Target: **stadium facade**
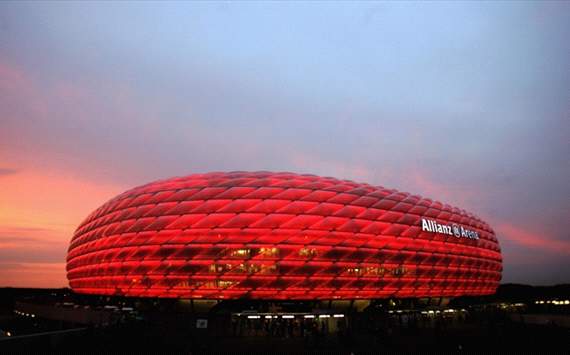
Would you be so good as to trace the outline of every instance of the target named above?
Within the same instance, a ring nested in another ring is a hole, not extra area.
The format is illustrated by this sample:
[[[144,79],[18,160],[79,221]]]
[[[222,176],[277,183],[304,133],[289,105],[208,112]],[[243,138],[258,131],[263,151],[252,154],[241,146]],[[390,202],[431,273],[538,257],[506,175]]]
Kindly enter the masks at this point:
[[[78,293],[125,296],[203,299],[342,300],[395,298],[446,297],[493,294],[501,280],[502,258],[497,238],[489,225],[471,213],[444,203],[382,187],[327,177],[289,173],[255,172],[216,172],[161,180],[126,191],[98,208],[79,225],[70,243],[67,259],[67,275],[72,289]]]

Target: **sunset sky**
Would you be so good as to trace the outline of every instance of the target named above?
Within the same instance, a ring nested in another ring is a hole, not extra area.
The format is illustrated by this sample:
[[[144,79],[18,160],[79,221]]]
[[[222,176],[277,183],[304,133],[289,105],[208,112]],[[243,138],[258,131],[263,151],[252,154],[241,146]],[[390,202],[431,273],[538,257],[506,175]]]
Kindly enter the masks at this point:
[[[415,193],[467,209],[490,223],[498,235],[504,258],[503,282],[547,284],[570,283],[570,2],[505,2],[474,3],[332,2],[190,2],[178,3],[76,2],[0,2],[0,286],[66,287],[65,264],[67,245],[77,225],[93,210],[123,190],[157,179],[211,171],[248,170],[291,171],[350,179]]]

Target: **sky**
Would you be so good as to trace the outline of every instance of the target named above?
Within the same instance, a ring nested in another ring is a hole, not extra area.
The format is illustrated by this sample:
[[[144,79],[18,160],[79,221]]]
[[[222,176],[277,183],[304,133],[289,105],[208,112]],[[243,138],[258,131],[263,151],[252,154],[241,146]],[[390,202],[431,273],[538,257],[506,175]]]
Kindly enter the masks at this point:
[[[172,2],[4,2],[0,2],[0,286],[27,287],[64,287],[66,248],[77,225],[94,209],[124,190],[158,179],[211,171],[262,170],[308,173],[370,183],[425,196],[469,210],[488,222],[498,235],[504,259],[503,281],[544,285],[570,282],[570,10],[570,2]]]

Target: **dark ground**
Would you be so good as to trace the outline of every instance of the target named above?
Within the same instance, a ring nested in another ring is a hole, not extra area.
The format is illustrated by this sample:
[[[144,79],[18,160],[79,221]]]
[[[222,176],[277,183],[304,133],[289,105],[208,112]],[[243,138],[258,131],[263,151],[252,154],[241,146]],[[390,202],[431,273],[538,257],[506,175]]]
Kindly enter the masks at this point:
[[[98,327],[87,327],[83,325],[19,316],[14,313],[14,300],[33,300],[43,302],[42,295],[49,294],[45,301],[65,301],[69,295],[69,291],[8,290],[0,294],[0,329],[11,329],[15,336],[10,339],[0,337],[0,354],[12,352],[28,353],[33,352],[83,353],[164,352],[191,354],[212,353],[332,353],[345,354],[434,351],[489,352],[493,351],[510,352],[557,352],[570,353],[570,328],[561,326],[555,323],[531,324],[521,321],[519,314],[555,313],[570,318],[570,307],[540,306],[533,305],[536,299],[547,297],[568,297],[568,286],[558,287],[555,293],[550,289],[540,289],[517,285],[500,288],[496,296],[471,299],[456,299],[450,307],[468,309],[467,316],[449,318],[439,317],[424,318],[418,313],[404,322],[394,314],[372,309],[359,313],[346,314],[349,326],[341,333],[309,333],[304,337],[300,331],[295,331],[293,335],[269,335],[261,328],[244,328],[240,336],[234,335],[230,314],[205,314],[198,316],[209,318],[208,329],[198,329],[194,327],[197,315],[168,311],[168,307],[117,324]],[[518,311],[502,310],[498,302],[515,302],[522,301],[529,305]]]
[[[345,334],[311,335],[307,337],[274,337],[263,334],[242,336],[208,334],[207,330],[191,329],[179,323],[149,325],[141,321],[102,328],[88,328],[67,334],[55,336],[37,336],[6,342],[0,342],[0,351],[42,352],[47,350],[72,353],[83,352],[152,352],[201,353],[330,353],[347,354],[351,353],[440,351],[515,351],[519,352],[534,351],[547,352],[557,351],[570,352],[570,330],[552,324],[546,325],[529,325],[504,319],[478,319],[469,321],[437,326],[423,325],[416,327],[403,327],[396,325],[388,328],[358,325],[358,329],[353,329]]]

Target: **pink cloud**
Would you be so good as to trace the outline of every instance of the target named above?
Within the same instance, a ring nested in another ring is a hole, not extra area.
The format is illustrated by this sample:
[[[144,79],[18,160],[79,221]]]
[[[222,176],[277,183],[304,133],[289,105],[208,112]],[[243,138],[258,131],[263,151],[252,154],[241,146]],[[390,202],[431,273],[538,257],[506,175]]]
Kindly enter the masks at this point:
[[[0,286],[5,287],[35,287],[46,288],[67,287],[68,283],[66,278],[65,261],[58,263],[0,263]]]
[[[553,238],[543,233],[535,233],[535,232],[523,229],[512,224],[503,222],[504,223],[497,223],[494,225],[498,238],[508,240],[522,246],[552,253],[570,255],[570,241],[564,241]]]
[[[3,176],[0,191],[2,198],[0,205],[0,286],[27,287],[61,287],[67,284],[64,264],[68,244],[75,228],[89,213],[106,201],[125,189],[120,186],[95,182],[71,176],[67,173],[38,170],[29,167],[13,174]]]

